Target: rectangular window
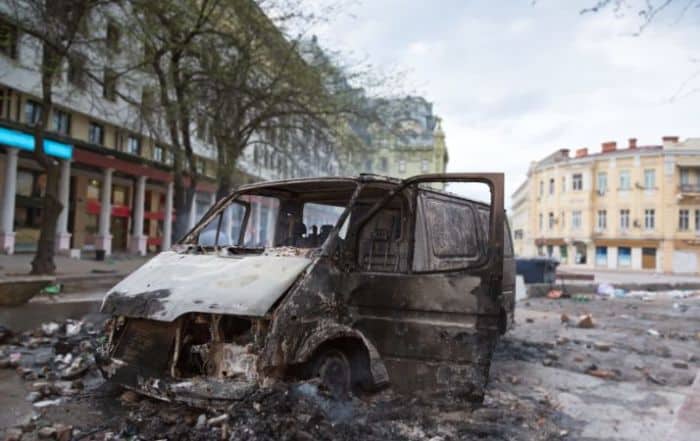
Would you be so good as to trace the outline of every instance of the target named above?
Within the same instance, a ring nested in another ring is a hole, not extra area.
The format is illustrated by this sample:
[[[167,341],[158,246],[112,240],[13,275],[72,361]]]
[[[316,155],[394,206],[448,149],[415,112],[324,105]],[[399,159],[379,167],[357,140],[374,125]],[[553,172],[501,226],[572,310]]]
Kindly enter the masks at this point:
[[[628,209],[623,209],[621,210],[620,211],[620,228],[621,230],[625,230],[629,229],[630,214],[630,210]]]
[[[655,170],[653,169],[645,169],[644,174],[644,185],[645,189],[650,190],[654,189],[656,187],[655,180]]]
[[[572,229],[576,230],[581,228],[582,224],[582,216],[581,211],[577,210],[576,210],[572,212]]]
[[[427,159],[423,159],[421,163],[421,171],[424,173],[426,173],[430,171],[430,163]]]
[[[654,230],[655,228],[655,210],[653,209],[645,209],[644,216],[644,228],[647,230]]]
[[[539,216],[539,230],[542,231],[543,229],[543,214],[540,213]]]
[[[70,136],[71,120],[71,115],[68,113],[58,109],[54,109],[53,114],[52,129],[58,133],[66,136]]]
[[[141,154],[141,138],[133,135],[129,135],[127,141],[127,145],[126,152],[138,156]]]
[[[116,72],[109,68],[105,68],[103,75],[103,98],[112,101],[116,100],[117,83],[117,79]]]
[[[682,209],[680,210],[679,211],[679,218],[678,229],[681,231],[685,231],[689,229],[689,210],[687,209]]]
[[[597,176],[597,189],[599,194],[602,195],[607,191],[607,173],[603,172],[599,172]]]
[[[162,162],[163,160],[163,154],[164,150],[163,147],[156,145],[153,149],[153,157],[152,159],[157,162]]]
[[[18,53],[18,46],[19,36],[18,27],[5,21],[0,21],[0,53],[12,59],[17,59]]]
[[[565,213],[563,210],[561,213],[560,219],[560,223],[561,229],[564,229],[566,225],[565,220]]]
[[[41,116],[41,105],[34,101],[28,100],[25,104],[25,123],[32,125],[38,124]]]
[[[68,58],[68,64],[67,79],[70,84],[79,89],[84,89],[87,84],[86,58],[80,54],[71,54]]]
[[[372,159],[366,159],[365,162],[365,172],[368,173],[372,173],[373,163]]]
[[[93,144],[99,145],[103,145],[104,141],[104,128],[102,125],[92,122],[89,123],[88,137],[88,141]]]
[[[406,161],[402,159],[398,161],[398,167],[399,173],[405,173],[406,169]]]
[[[627,267],[631,266],[631,248],[629,247],[618,247],[618,266],[623,267]]]
[[[574,174],[572,177],[572,189],[575,191],[579,191],[583,189],[583,185],[582,174]]]
[[[619,179],[619,189],[622,190],[630,190],[631,186],[631,183],[630,174],[628,170],[624,170],[620,172]]]
[[[544,195],[544,181],[540,181],[539,184],[539,195],[542,196]]]
[[[106,45],[109,50],[116,52],[119,50],[119,41],[121,36],[121,32],[117,23],[111,20],[107,23],[106,38]]]
[[[549,193],[550,195],[554,195],[555,191],[555,181],[552,177],[549,182]]]
[[[696,209],[694,215],[695,213],[695,229],[696,233],[700,233],[700,209]]]
[[[196,161],[195,162],[196,172],[201,175],[204,174],[204,161],[198,158],[194,160]]]
[[[174,163],[174,154],[172,151],[168,150],[165,155],[165,161],[166,165],[172,166]]]
[[[605,246],[597,246],[596,249],[595,263],[599,266],[607,266],[607,247]]]
[[[548,226],[549,230],[553,230],[556,222],[555,218],[554,213],[550,212],[548,216]]]
[[[386,172],[388,169],[388,160],[386,157],[382,157],[381,159],[380,157],[380,167],[382,171]]]
[[[682,186],[689,185],[690,183],[690,170],[685,168],[684,168],[680,170],[680,183]]]
[[[605,230],[607,227],[607,214],[606,210],[598,210],[597,215],[597,229],[600,230]]]
[[[566,178],[564,175],[561,180],[561,191],[562,193],[566,191]]]

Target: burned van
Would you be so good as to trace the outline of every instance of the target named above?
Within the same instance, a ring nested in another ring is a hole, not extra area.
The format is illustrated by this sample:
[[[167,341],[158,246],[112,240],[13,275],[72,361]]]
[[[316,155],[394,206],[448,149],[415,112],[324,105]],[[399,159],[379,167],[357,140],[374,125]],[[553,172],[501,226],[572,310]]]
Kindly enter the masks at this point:
[[[450,389],[476,401],[482,397],[496,340],[512,324],[514,301],[514,269],[510,237],[503,210],[503,174],[433,174],[400,180],[371,175],[349,178],[298,179],[245,185],[216,203],[195,227],[171,250],[160,253],[111,289],[103,300],[102,311],[111,315],[108,340],[98,357],[103,374],[116,382],[158,398],[204,405],[239,398],[255,387],[273,381],[316,377],[334,393],[374,390],[389,385],[399,391]],[[477,202],[440,189],[471,182],[485,187],[489,203]]]

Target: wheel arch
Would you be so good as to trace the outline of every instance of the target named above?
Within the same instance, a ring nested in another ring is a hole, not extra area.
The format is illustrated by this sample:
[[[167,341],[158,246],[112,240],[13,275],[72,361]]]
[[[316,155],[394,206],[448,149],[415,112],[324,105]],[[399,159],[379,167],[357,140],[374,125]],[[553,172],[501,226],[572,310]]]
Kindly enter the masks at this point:
[[[385,365],[378,351],[372,342],[360,331],[344,325],[323,323],[314,330],[301,344],[295,354],[293,361],[296,364],[303,364],[311,361],[315,354],[321,349],[338,345],[342,347],[346,345],[351,341],[359,345],[366,351],[369,361],[369,372],[374,387],[381,387],[387,385],[389,381],[388,373]]]

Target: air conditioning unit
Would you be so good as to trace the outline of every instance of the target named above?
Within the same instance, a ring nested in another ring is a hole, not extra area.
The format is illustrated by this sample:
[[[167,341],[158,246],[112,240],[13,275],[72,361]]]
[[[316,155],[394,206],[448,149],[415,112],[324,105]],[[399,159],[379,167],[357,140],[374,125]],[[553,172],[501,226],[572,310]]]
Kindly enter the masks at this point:
[[[641,222],[640,224],[639,220],[635,219],[633,222],[633,227],[638,228],[642,227],[641,226]]]
[[[604,196],[606,192],[606,190],[604,189],[598,189],[597,192],[599,196]]]

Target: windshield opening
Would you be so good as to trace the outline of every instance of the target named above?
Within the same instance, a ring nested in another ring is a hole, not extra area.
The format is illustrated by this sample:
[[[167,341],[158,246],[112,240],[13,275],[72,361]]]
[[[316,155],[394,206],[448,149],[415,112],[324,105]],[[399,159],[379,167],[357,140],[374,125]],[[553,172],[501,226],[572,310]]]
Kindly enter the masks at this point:
[[[243,194],[211,214],[192,231],[194,235],[185,240],[183,244],[194,244],[206,248],[231,248],[232,253],[234,248],[257,250],[279,247],[290,247],[310,249],[322,246],[338,223],[348,206],[356,186],[345,185],[337,189],[328,189],[322,192],[301,192],[297,193],[277,191],[273,189],[264,189],[257,192],[266,194]],[[339,236],[344,239],[348,223],[347,219],[341,229]]]

